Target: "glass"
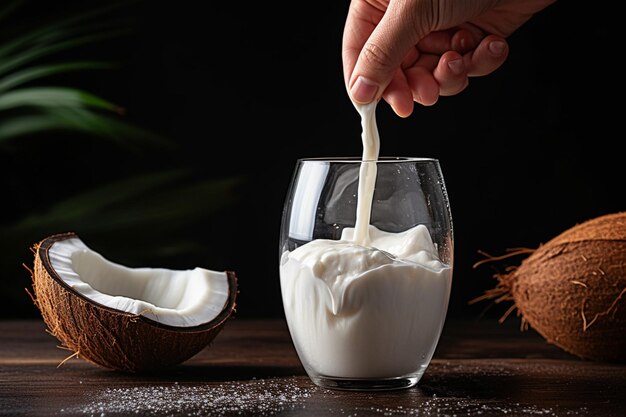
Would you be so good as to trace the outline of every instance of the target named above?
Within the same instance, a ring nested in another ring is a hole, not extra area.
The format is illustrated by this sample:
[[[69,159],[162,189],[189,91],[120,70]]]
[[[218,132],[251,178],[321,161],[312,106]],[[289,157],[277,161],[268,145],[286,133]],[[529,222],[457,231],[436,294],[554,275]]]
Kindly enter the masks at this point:
[[[312,381],[321,387],[351,390],[382,390],[406,388],[416,385],[430,363],[444,324],[450,293],[453,259],[453,229],[449,202],[439,161],[426,158],[384,157],[375,162],[363,162],[357,158],[310,158],[297,160],[284,206],[279,241],[280,283],[283,306],[291,337],[301,362]],[[377,171],[370,218],[371,246],[380,250],[368,250],[350,241],[356,225],[359,177],[362,164],[376,164]],[[306,245],[314,240],[322,246]],[[327,245],[349,242],[343,246]]]

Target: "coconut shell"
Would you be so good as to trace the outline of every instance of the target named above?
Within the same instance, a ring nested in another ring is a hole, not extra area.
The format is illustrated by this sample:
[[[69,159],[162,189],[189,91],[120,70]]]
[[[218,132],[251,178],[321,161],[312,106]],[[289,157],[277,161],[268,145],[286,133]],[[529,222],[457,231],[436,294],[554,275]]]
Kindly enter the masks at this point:
[[[514,302],[523,321],[544,337],[547,341],[580,358],[601,361],[626,362],[626,213],[614,213],[595,218],[576,225],[541,246],[525,259],[510,274],[498,275],[500,292],[494,293],[501,298],[505,291]]]
[[[52,267],[48,252],[54,242],[77,237],[73,232],[49,237],[36,244],[34,248],[35,255],[33,274],[33,286],[36,305],[40,311],[50,333],[60,341],[63,347],[90,362],[105,368],[127,372],[140,372],[161,370],[182,363],[196,354],[212,342],[234,312],[236,304],[237,280],[235,272],[227,271],[230,292],[227,302],[222,311],[214,320],[201,326],[191,327],[175,327],[161,324],[143,316],[123,312],[98,304],[78,293],[64,283]]]

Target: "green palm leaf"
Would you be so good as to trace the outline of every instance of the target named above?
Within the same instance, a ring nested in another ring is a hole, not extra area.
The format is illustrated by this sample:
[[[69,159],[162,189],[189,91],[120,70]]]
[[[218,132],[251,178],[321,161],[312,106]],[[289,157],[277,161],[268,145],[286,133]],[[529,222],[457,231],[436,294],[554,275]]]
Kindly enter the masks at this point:
[[[4,59],[0,64],[0,76],[7,72],[26,64],[46,56],[91,43],[108,39],[130,33],[128,29],[123,28],[90,35],[84,35],[81,37],[67,40],[52,44],[38,45],[14,55]]]
[[[112,63],[89,61],[82,61],[78,62],[71,62],[56,64],[43,65],[27,68],[21,71],[13,73],[1,79],[0,80],[0,94],[23,84],[36,80],[50,76],[75,71],[103,69],[110,69],[116,67]]]
[[[104,16],[124,6],[128,6],[132,1],[114,1],[102,7],[78,13],[7,37],[7,41],[0,43],[0,145],[19,137],[25,137],[48,131],[61,130],[73,131],[90,136],[109,139],[135,150],[141,145],[172,146],[172,141],[127,122],[119,116],[123,113],[120,106],[90,92],[69,87],[53,86],[27,86],[27,84],[53,75],[75,71],[113,68],[111,63],[91,61],[76,61],[31,65],[35,62],[58,53],[89,44],[125,35],[131,31],[127,17]],[[22,1],[14,1],[0,8],[0,18],[7,18],[18,9]],[[0,26],[0,32],[6,27]]]
[[[42,113],[14,116],[0,124],[0,144],[19,137],[28,137],[45,132],[56,131],[69,131],[81,133],[113,141],[124,147],[137,152],[141,150],[144,144],[166,148],[172,148],[175,143],[159,135],[137,127],[105,114],[98,114],[85,109],[75,108],[51,108],[45,109]]]
[[[106,100],[85,91],[71,88],[59,87],[32,87],[18,90],[10,91],[0,96],[0,111],[4,111],[26,106],[37,107],[92,107],[117,112],[122,112],[121,108]]]
[[[65,129],[70,130],[80,130],[72,124],[53,118],[48,115],[43,114],[41,115],[29,115],[14,117],[7,121],[0,124],[0,143],[18,137],[31,135],[46,131],[61,130]]]
[[[65,17],[61,20],[39,26],[25,33],[19,31],[20,35],[10,41],[6,41],[3,45],[0,45],[0,58],[6,57],[10,53],[23,50],[30,45],[36,44],[40,45],[63,39],[67,39],[81,35],[85,33],[97,33],[103,31],[114,24],[120,25],[120,19],[99,21],[93,20],[122,7],[132,1],[124,2],[112,2],[105,6],[73,15]],[[0,11],[0,16],[7,17],[19,8],[23,1],[14,1]]]

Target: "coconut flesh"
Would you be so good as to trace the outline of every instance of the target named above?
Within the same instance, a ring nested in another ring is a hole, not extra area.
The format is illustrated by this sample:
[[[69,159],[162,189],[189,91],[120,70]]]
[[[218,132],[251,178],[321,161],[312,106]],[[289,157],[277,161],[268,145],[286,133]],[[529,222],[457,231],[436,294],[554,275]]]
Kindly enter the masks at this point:
[[[110,261],[90,248],[74,233],[50,236],[36,245],[33,278],[35,302],[51,332],[62,342],[63,346],[91,362],[108,368],[132,372],[156,370],[178,364],[196,354],[211,342],[234,311],[236,291],[236,277],[232,271],[216,271],[200,268],[185,270],[175,270],[160,268],[130,268]]]
[[[518,250],[510,253],[528,255],[518,266],[508,267],[505,273],[496,273],[497,286],[469,303],[487,299],[499,302],[512,301],[513,304],[501,319],[502,322],[510,312],[516,311],[522,322],[522,328],[532,327],[549,342],[583,359],[613,362],[626,362],[626,212],[603,215],[575,225],[534,250]],[[475,266],[493,260],[499,260],[507,256],[494,257],[478,262]]]

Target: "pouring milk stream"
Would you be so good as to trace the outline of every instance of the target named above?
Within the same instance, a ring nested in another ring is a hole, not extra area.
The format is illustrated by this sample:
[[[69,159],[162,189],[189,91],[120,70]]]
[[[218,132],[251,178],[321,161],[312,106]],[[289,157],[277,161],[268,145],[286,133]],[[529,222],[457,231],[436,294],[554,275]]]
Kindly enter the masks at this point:
[[[363,155],[360,167],[356,222],[355,228],[344,228],[340,240],[315,239],[291,251],[283,253],[280,264],[281,289],[286,317],[295,346],[307,372],[334,378],[375,379],[394,378],[405,375],[421,376],[431,359],[445,318],[452,274],[451,267],[441,262],[426,225],[419,225],[399,233],[386,232],[369,224],[377,172],[379,140],[375,116],[376,102],[366,105],[355,105],[362,118]]]
[[[357,208],[354,241],[363,246],[369,245],[369,235],[368,231],[371,214],[371,208],[372,204],[377,172],[377,167],[376,162],[379,156],[380,140],[376,123],[375,112],[377,103],[374,100],[372,103],[364,105],[354,104],[361,117],[363,150],[362,161],[360,168],[359,178]]]

